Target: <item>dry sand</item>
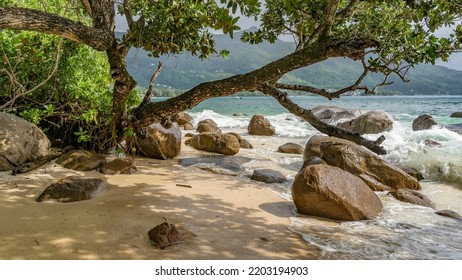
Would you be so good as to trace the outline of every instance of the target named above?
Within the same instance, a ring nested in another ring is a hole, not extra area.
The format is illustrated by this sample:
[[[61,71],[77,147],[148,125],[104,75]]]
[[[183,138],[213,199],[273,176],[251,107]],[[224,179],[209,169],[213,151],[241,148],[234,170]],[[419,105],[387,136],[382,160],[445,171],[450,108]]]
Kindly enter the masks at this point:
[[[263,188],[257,183],[240,180],[231,176],[213,174],[197,169],[180,167],[175,159],[164,161],[142,158],[137,158],[138,172],[132,175],[104,175],[96,171],[82,172],[66,169],[52,162],[33,172],[13,176],[8,172],[0,172],[0,259],[218,259],[316,259],[319,251],[302,240],[299,235],[288,230],[294,206],[292,202],[285,200],[275,193]],[[34,200],[46,187],[60,179],[72,175],[82,175],[106,179],[109,188],[101,195],[91,200],[69,203],[46,202],[38,203]],[[182,243],[161,250],[151,246],[147,233],[150,229],[164,221],[163,216],[179,227],[185,238]],[[184,146],[182,153],[200,154]],[[180,187],[175,184],[188,184],[193,188]]]

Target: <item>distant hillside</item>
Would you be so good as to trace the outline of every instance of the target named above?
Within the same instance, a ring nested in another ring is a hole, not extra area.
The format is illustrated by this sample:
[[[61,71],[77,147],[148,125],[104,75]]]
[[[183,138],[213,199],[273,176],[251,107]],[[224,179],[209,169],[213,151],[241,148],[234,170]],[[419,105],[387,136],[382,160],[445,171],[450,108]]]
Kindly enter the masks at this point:
[[[248,72],[258,68],[293,51],[294,47],[293,43],[278,41],[274,44],[264,43],[257,45],[250,45],[240,42],[238,32],[232,39],[224,35],[214,35],[218,49],[226,49],[231,52],[228,58],[214,57],[205,60],[201,60],[188,54],[157,58],[148,57],[146,51],[138,50],[130,52],[127,61],[129,71],[138,82],[140,86],[146,88],[159,60],[163,62],[164,66],[161,74],[155,82],[164,86],[182,90],[189,89],[200,83],[225,78],[236,74]],[[412,82],[404,83],[396,77],[392,79],[395,83],[389,86],[381,88],[381,92],[404,94],[435,95],[439,94],[450,95],[462,94],[462,71],[457,71],[440,66],[428,65],[419,65],[409,71],[408,77]],[[362,70],[360,63],[349,59],[338,58],[330,59],[307,68],[298,70],[284,76],[283,81],[289,83],[296,83],[332,89],[340,88],[354,82]],[[364,82],[369,85],[378,83],[382,80],[379,75],[371,75]]]

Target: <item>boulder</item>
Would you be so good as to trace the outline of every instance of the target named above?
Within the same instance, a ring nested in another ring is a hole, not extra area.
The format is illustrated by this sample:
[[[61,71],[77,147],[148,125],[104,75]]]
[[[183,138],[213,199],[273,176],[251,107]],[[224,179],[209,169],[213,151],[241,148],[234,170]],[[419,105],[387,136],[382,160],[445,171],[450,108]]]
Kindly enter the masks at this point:
[[[249,133],[249,134],[254,135],[271,136],[275,134],[275,129],[271,124],[268,119],[261,115],[256,114],[252,117],[250,121],[247,129]]]
[[[414,190],[400,189],[398,189],[388,192],[392,195],[397,199],[404,202],[418,205],[435,209],[435,204],[431,202],[431,200],[426,196]]]
[[[19,117],[6,113],[0,112],[0,171],[12,170],[19,165],[49,155],[51,144],[45,134],[36,126]]]
[[[352,110],[336,106],[331,106],[319,105],[310,110],[314,115],[323,122],[332,124],[336,124],[340,121],[349,120],[353,119],[361,115],[360,110]]]
[[[41,202],[50,200],[54,200],[58,202],[72,202],[91,199],[95,197],[101,193],[107,188],[107,184],[103,180],[95,178],[88,178],[71,176],[60,180],[58,182],[51,185],[46,188],[43,192],[36,200],[37,202]]]
[[[234,132],[228,132],[230,133],[226,133],[234,136],[238,139],[240,146],[240,148],[249,149],[253,149],[253,145],[245,139],[241,137],[238,133]]]
[[[194,126],[190,123],[185,123],[183,126],[184,130],[194,130]]]
[[[277,152],[283,153],[294,154],[302,154],[304,153],[304,149],[303,146],[299,145],[300,144],[292,143],[291,142],[283,145],[279,146]]]
[[[149,231],[148,234],[151,244],[161,249],[180,243],[183,239],[182,235],[175,225],[165,222],[156,226]]]
[[[452,131],[462,135],[462,123],[457,123],[459,124],[454,124],[446,125],[445,128]]]
[[[218,128],[218,125],[211,119],[207,119],[203,120],[198,123],[196,131],[200,133],[207,132],[215,133],[217,134],[221,134],[222,132],[220,128]]]
[[[406,165],[400,164],[397,165],[397,167],[401,169],[405,172],[411,176],[415,178],[419,181],[423,180],[424,178],[422,173],[416,169],[412,167]]]
[[[285,176],[281,173],[278,171],[273,170],[269,169],[257,169],[259,170],[254,170],[254,171],[250,179],[256,181],[268,183],[282,183],[286,181],[287,180]]]
[[[303,163],[302,169],[306,167],[311,165],[322,164],[327,164],[324,160],[317,156],[313,156],[311,157],[310,157],[306,160]]]
[[[353,142],[339,138],[326,136],[322,135],[315,135],[310,138],[305,147],[304,152],[303,160],[305,161],[309,158],[313,156],[315,156],[320,157],[321,155],[320,147],[321,143],[325,142],[344,143],[354,144]]]
[[[166,160],[164,159],[174,158],[180,153],[181,149],[181,140],[182,134],[178,124],[172,122],[172,126],[169,128],[164,128],[161,124],[157,123],[141,129],[137,133],[136,141],[137,149],[138,153],[145,156],[152,158],[161,159]]]
[[[462,216],[458,213],[452,210],[441,210],[434,212],[439,215],[449,217],[457,220],[462,221]]]
[[[102,155],[92,151],[80,150],[73,150],[59,157],[55,162],[66,168],[81,171],[88,171],[96,169],[101,167],[106,161],[105,157]]]
[[[244,164],[252,161],[252,158],[240,156],[234,156],[214,155],[209,156],[205,156],[193,158],[184,158],[179,160],[179,164],[185,167],[194,166],[207,171],[218,174],[222,174],[226,175],[237,176],[241,172],[245,172]]]
[[[337,126],[351,132],[361,134],[375,134],[391,130],[393,126],[393,121],[389,115],[385,111],[381,110],[374,110],[361,115],[355,119],[338,124]]]
[[[336,166],[355,175],[370,178],[365,182],[373,189],[375,189],[376,184],[371,184],[370,181],[376,181],[392,189],[392,190],[404,188],[417,190],[421,189],[419,182],[413,177],[404,172],[403,170],[385,161],[375,154],[363,147],[350,142],[351,143],[329,142],[323,142],[320,147],[321,153],[321,158],[326,161],[329,165]]]
[[[418,116],[416,119],[413,120],[412,125],[412,130],[414,131],[425,130],[429,129],[435,125],[439,125],[438,124],[434,119],[433,117],[427,114],[426,114]]]
[[[460,112],[455,112],[450,115],[450,117],[455,118],[462,118],[462,111]]]
[[[380,200],[370,188],[359,178],[339,168],[322,164],[316,164],[304,168],[296,176],[292,186],[292,197],[299,213],[314,216],[322,217],[336,220],[355,221],[359,220],[372,219],[378,216],[382,210],[383,206]]]
[[[221,134],[206,132],[195,136],[185,141],[185,144],[194,148],[200,150],[228,155],[233,155],[239,153],[240,145],[238,140],[235,136],[228,134]]]
[[[137,170],[137,168],[134,159],[131,157],[127,157],[123,158],[117,158],[111,161],[106,163],[100,168],[100,172],[104,174],[134,174]]]
[[[191,124],[193,122],[193,118],[188,114],[185,112],[181,112],[177,114],[176,119],[177,124],[181,126],[182,125],[184,125],[188,123]]]

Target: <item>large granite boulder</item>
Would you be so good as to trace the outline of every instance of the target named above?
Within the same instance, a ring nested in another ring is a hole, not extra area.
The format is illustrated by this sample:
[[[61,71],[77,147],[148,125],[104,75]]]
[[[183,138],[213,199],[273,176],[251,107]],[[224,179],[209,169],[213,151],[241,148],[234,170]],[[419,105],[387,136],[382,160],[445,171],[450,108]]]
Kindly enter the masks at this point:
[[[320,147],[321,153],[321,158],[325,160],[329,165],[336,166],[361,178],[374,190],[379,191],[401,189],[412,189],[417,190],[421,189],[419,182],[413,177],[409,175],[401,169],[385,161],[375,154],[363,147],[353,143],[327,142],[323,142]]]
[[[194,148],[200,150],[228,155],[233,155],[239,153],[240,145],[238,139],[234,136],[230,134],[221,134],[206,132],[195,136],[185,141],[185,144]]]
[[[235,136],[238,140],[240,144],[240,148],[247,149],[253,149],[253,145],[247,140],[241,137],[238,133],[234,132],[230,132],[225,134],[229,134]]]
[[[321,157],[321,154],[320,145],[324,142],[345,143],[354,144],[353,142],[344,139],[322,135],[315,135],[310,138],[307,143],[304,150],[303,159],[305,161],[311,157],[315,156],[317,157]]]
[[[398,189],[390,192],[388,193],[392,195],[397,199],[404,202],[422,206],[432,208],[434,209],[436,207],[434,203],[432,203],[430,199],[428,197],[421,193],[417,191],[413,190],[402,189]]]
[[[355,119],[338,124],[338,128],[339,127],[351,132],[361,134],[375,134],[391,130],[393,126],[393,120],[385,111],[381,110],[374,110],[361,115]]]
[[[458,112],[455,112],[450,115],[450,117],[455,118],[462,118],[462,111]]]
[[[380,200],[370,188],[359,178],[339,168],[322,164],[316,164],[304,168],[296,176],[292,186],[292,197],[299,213],[313,216],[317,216],[337,220],[355,221],[359,220],[372,219],[378,216],[382,210],[383,206]]]
[[[286,181],[287,180],[285,176],[281,173],[279,171],[268,169],[256,169],[258,170],[254,170],[253,174],[252,174],[250,179],[256,181],[268,183],[282,183]]]
[[[107,161],[103,155],[96,153],[92,151],[82,150],[73,150],[59,157],[55,162],[66,168],[81,171],[88,171],[96,169],[101,167]]]
[[[254,135],[271,136],[275,134],[275,129],[272,125],[268,119],[261,115],[256,114],[252,117],[250,121],[247,129],[250,135]]]
[[[172,126],[169,128],[164,128],[161,124],[157,123],[141,129],[137,133],[137,150],[140,154],[151,158],[162,159],[163,160],[176,157],[180,153],[181,149],[181,140],[182,134],[178,124],[172,122]]]
[[[88,178],[71,176],[60,180],[58,182],[48,186],[36,200],[38,202],[50,200],[54,200],[58,202],[72,202],[91,199],[103,192],[107,188],[107,184],[103,180],[95,178]]]
[[[51,144],[45,134],[36,126],[19,117],[6,113],[0,112],[0,171],[12,170],[19,165],[49,155]]]
[[[414,131],[425,130],[429,129],[434,126],[439,124],[434,120],[434,118],[433,117],[427,114],[423,114],[425,115],[421,115],[412,121],[412,130]]]
[[[355,118],[361,115],[360,110],[353,110],[336,106],[319,105],[310,110],[314,115],[323,122],[332,124],[336,124],[340,121],[350,120]]]
[[[304,152],[304,147],[298,144],[289,142],[283,145],[279,146],[277,152],[283,153],[294,154],[303,154]]]
[[[191,124],[193,122],[193,118],[188,114],[185,112],[181,112],[177,114],[176,119],[177,124],[181,126],[182,125],[184,125],[188,123]]]
[[[222,132],[221,130],[215,122],[211,119],[206,119],[204,120],[203,120],[198,123],[196,131],[200,133],[207,132],[215,133],[217,134],[221,134]]]
[[[131,157],[127,157],[123,158],[117,158],[111,161],[106,163],[100,168],[100,172],[104,174],[111,174],[109,175],[118,174],[134,174],[137,170],[136,163],[135,165],[135,160]]]

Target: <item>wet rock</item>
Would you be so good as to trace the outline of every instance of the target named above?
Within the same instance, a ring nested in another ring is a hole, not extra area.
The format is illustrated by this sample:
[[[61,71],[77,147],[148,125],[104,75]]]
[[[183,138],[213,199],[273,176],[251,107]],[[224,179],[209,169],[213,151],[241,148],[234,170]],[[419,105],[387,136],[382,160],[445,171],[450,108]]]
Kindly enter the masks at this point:
[[[304,149],[303,146],[299,145],[300,144],[292,143],[291,142],[283,145],[279,146],[277,152],[283,153],[294,154],[302,154],[304,153]]]
[[[172,122],[172,126],[169,128],[164,128],[161,124],[157,123],[141,129],[137,132],[137,150],[139,154],[152,158],[166,160],[164,159],[174,158],[180,153],[181,149],[181,140],[182,134],[178,124]]]
[[[451,114],[450,117],[455,118],[462,118],[462,112],[455,112]]]
[[[46,156],[50,153],[51,144],[45,134],[36,126],[19,117],[6,113],[0,112],[0,171],[5,171],[13,169],[21,164]]]
[[[104,174],[111,174],[109,175],[118,174],[134,174],[137,170],[137,168],[134,159],[130,157],[125,157],[127,158],[118,158],[106,163],[100,168],[100,172]]]
[[[234,155],[239,152],[240,146],[238,139],[234,136],[229,134],[219,134],[206,132],[195,136],[185,141],[185,144],[194,148],[200,150],[228,155]]]
[[[246,171],[242,165],[249,162],[253,160],[251,158],[240,156],[232,156],[215,155],[211,156],[180,159],[179,162],[180,165],[186,167],[192,166],[196,166],[202,169],[215,173],[230,175],[236,175],[240,172]]]
[[[177,124],[181,126],[189,123],[190,125],[193,121],[193,119],[188,113],[184,112],[181,112],[177,114],[176,119]]]
[[[391,130],[393,126],[393,121],[389,115],[385,111],[381,110],[376,110],[374,111],[370,111],[352,120],[341,123],[340,122],[337,126],[346,130],[354,133],[365,134],[375,134]]]
[[[268,183],[282,183],[286,181],[287,180],[285,176],[281,173],[278,171],[273,170],[269,169],[257,169],[259,170],[254,170],[253,174],[251,175],[250,179],[256,181]]]
[[[310,138],[305,147],[304,152],[303,160],[305,161],[309,158],[313,156],[315,156],[320,157],[321,155],[320,145],[324,142],[345,143],[349,143],[354,144],[353,142],[339,138],[326,136],[322,135],[315,135]]]
[[[103,155],[96,153],[92,151],[80,150],[73,150],[59,157],[56,161],[56,163],[61,165],[66,168],[74,170],[83,171],[88,171],[96,169],[101,167],[107,161]]]
[[[54,200],[58,202],[72,202],[91,199],[95,197],[104,191],[107,187],[106,182],[100,179],[94,178],[88,178],[71,176],[60,180],[58,182],[51,185],[46,188],[43,192],[36,200],[37,202],[41,202],[50,200]]]
[[[427,130],[436,125],[438,125],[438,124],[431,115],[425,114],[418,116],[417,118],[413,120],[412,125],[412,130],[415,131],[423,130]]]
[[[366,175],[378,182],[393,189],[412,189],[417,190],[421,189],[419,182],[413,177],[409,175],[399,168],[383,160],[378,156],[367,149],[353,143],[327,142],[323,142],[320,147],[321,153],[321,158],[326,161],[329,165],[336,166],[357,176]],[[374,189],[376,187],[371,184],[370,187]]]
[[[452,210],[440,210],[435,212],[436,214],[448,217],[453,218],[457,220],[462,221],[462,216],[456,212]]]
[[[452,131],[462,135],[462,123],[458,124],[456,124],[446,125],[445,128]]]
[[[292,187],[292,197],[299,213],[314,216],[323,217],[336,220],[355,221],[359,220],[372,219],[378,216],[382,210],[383,206],[380,200],[370,188],[359,178],[339,168],[327,165],[319,164],[306,167],[299,172],[295,178]]]
[[[175,225],[165,222],[156,226],[149,231],[148,234],[151,244],[161,249],[180,243],[183,239],[182,235]]]
[[[269,121],[268,119],[261,115],[256,114],[252,117],[247,128],[248,131],[250,135],[252,135],[271,136],[275,134],[275,129]]]
[[[194,126],[190,123],[185,123],[183,126],[184,130],[194,130]]]
[[[424,141],[424,143],[426,146],[433,147],[437,147],[442,145],[442,144],[436,141],[429,139],[428,139]]]
[[[340,121],[351,120],[361,115],[360,110],[353,110],[340,107],[336,106],[330,106],[320,105],[315,107],[311,110],[314,115],[323,122],[332,124],[336,124]]]
[[[435,204],[431,202],[431,200],[426,196],[414,190],[401,189],[397,189],[397,190],[390,191],[389,194],[393,195],[395,198],[401,201],[426,207],[432,208],[434,209],[435,208]]]
[[[415,178],[419,181],[424,180],[423,174],[421,172],[414,168],[406,165],[400,164],[399,164],[395,166],[401,169],[405,172],[411,176]]]
[[[221,134],[222,132],[220,128],[218,128],[218,125],[211,119],[207,119],[200,121],[198,124],[196,131],[200,133],[209,132],[217,134]]]
[[[249,116],[247,114],[243,113],[233,113],[233,116]]]

